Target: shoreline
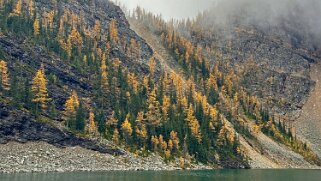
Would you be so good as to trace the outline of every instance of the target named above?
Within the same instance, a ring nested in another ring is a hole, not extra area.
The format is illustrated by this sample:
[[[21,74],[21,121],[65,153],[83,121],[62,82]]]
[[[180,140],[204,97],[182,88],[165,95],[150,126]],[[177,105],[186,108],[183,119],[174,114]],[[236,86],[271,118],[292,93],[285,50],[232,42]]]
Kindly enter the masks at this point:
[[[166,163],[163,158],[158,155],[153,154],[148,157],[144,157],[136,156],[131,153],[127,153],[121,156],[115,156],[86,149],[77,146],[73,147],[59,148],[44,142],[30,142],[24,143],[10,142],[6,144],[0,144],[0,173],[43,173],[56,172],[60,173],[67,172],[77,172],[116,171],[166,171],[189,170],[209,170],[214,168],[207,165],[199,164],[191,164],[187,169],[181,169],[177,160],[169,163]]]

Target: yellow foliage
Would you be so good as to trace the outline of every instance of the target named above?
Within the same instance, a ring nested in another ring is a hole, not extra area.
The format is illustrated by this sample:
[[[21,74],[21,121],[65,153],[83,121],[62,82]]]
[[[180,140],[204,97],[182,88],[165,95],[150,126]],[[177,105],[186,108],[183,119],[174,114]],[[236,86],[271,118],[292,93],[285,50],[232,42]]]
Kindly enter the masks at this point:
[[[52,29],[53,27],[53,21],[55,13],[54,11],[49,11],[51,12],[47,13],[47,15],[48,21],[47,19],[49,26],[49,28]]]
[[[7,91],[10,90],[10,82],[8,70],[6,61],[0,60],[0,77],[1,83],[0,81],[2,89],[7,90]]]
[[[128,121],[128,115],[125,120],[121,126],[121,129],[123,133],[125,138],[127,139],[128,138],[132,135],[132,131],[133,132],[131,123]]]
[[[180,168],[185,169],[185,159],[182,157],[179,158]]]
[[[183,108],[184,111],[185,109],[185,112],[188,108],[188,101],[186,97],[184,96],[182,100],[181,99],[181,104]]]
[[[178,136],[177,137],[177,132],[173,131],[171,131],[170,136],[170,140],[172,141],[173,145],[173,147],[177,150],[179,150],[179,141],[180,143]]]
[[[146,126],[143,122],[144,118],[144,114],[143,112],[139,112],[136,119],[136,126],[135,130],[137,137],[145,143],[145,142],[147,139],[147,131]]]
[[[168,111],[171,104],[170,99],[168,96],[164,96],[163,99],[162,111],[164,120],[167,121],[168,117]]]
[[[158,147],[159,143],[159,141],[157,137],[158,136],[152,136],[151,140],[152,146],[153,144],[154,151],[156,151]]]
[[[159,142],[160,146],[163,151],[167,150],[167,144],[165,140],[164,140],[162,135],[159,135]]]
[[[83,41],[82,38],[82,37],[76,28],[73,28],[71,32],[70,33],[69,37],[71,41],[71,43],[76,45],[78,46],[82,46]]]
[[[33,24],[34,35],[36,36],[39,35],[39,31],[40,27],[38,18],[36,18]]]
[[[139,85],[139,81],[138,83],[137,79],[133,73],[129,73],[127,74],[128,78],[127,81],[128,79],[128,84],[131,85],[135,93],[138,93],[140,83]]]
[[[118,35],[118,31],[116,21],[117,20],[113,19],[112,20],[109,25],[109,36],[111,41],[115,43],[118,43],[119,39]]]
[[[187,116],[186,120],[193,136],[199,141],[197,142],[201,142],[202,138],[200,131],[200,126],[198,121],[194,115],[194,111],[191,103],[190,106],[187,112]]]
[[[149,67],[151,75],[154,75],[155,71],[156,63],[156,61],[154,57],[151,57],[149,61]]]
[[[148,97],[148,102],[147,100],[149,107],[148,105],[148,110],[146,115],[147,117],[147,121],[150,125],[155,126],[159,126],[160,124],[161,118],[160,120],[159,103],[156,98],[156,89],[154,88],[151,92]]]
[[[46,109],[47,105],[47,102],[51,100],[48,96],[47,89],[47,82],[44,71],[44,67],[42,64],[41,67],[37,72],[34,78],[33,78],[31,90],[34,95],[34,97],[32,101],[38,104],[40,104],[40,106],[42,110]]]
[[[118,129],[115,129],[113,133],[112,140],[114,144],[119,144],[119,133]]]
[[[93,32],[95,38],[98,39],[100,38],[101,32],[101,24],[99,20],[96,20],[95,23],[93,30],[94,34]]]
[[[173,141],[170,139],[168,142],[168,148],[171,152],[173,149]]]
[[[71,118],[75,118],[76,114],[76,110],[78,109],[79,105],[78,95],[77,95],[76,91],[72,91],[72,93],[68,100],[66,102],[64,108],[65,106],[64,110],[64,114],[66,118],[66,119]]]
[[[89,125],[88,130],[89,134],[93,134],[94,135],[98,133],[98,132],[95,122],[95,116],[93,112],[90,112],[89,115]]]
[[[107,94],[109,92],[108,77],[106,62],[106,56],[104,53],[102,57],[101,68],[101,87],[104,94]]]
[[[171,153],[171,151],[169,150],[165,150],[164,153],[165,154],[165,158],[166,160],[170,159]]]
[[[109,119],[106,120],[106,125],[111,128],[113,128],[117,126],[118,125],[118,121],[115,117],[115,113],[113,110],[112,114]]]
[[[10,16],[20,16],[22,13],[22,0],[17,0],[16,4],[12,12],[11,14],[10,12]]]
[[[87,66],[88,60],[87,55],[84,55],[83,57],[83,61]]]
[[[31,16],[31,19],[34,15],[34,4],[33,0],[29,0],[28,9],[30,18]]]

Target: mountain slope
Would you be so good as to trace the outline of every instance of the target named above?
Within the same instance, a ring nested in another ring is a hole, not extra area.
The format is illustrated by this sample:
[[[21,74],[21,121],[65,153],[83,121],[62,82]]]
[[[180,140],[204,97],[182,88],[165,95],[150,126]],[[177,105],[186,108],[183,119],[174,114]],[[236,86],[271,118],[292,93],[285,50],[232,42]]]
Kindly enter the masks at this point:
[[[207,42],[185,34],[160,18],[137,10],[135,18],[130,17],[131,26],[142,38],[133,31],[121,9],[109,1],[101,0],[86,1],[80,0],[53,1],[35,0],[17,0],[1,2],[0,17],[0,91],[0,104],[4,111],[0,111],[0,146],[3,150],[23,148],[24,144],[14,142],[28,142],[25,146],[29,152],[35,144],[36,155],[26,162],[30,167],[26,168],[22,165],[17,169],[11,169],[15,160],[22,160],[27,153],[21,154],[18,149],[8,154],[1,164],[0,170],[7,172],[27,170],[37,170],[37,166],[29,165],[43,155],[43,151],[38,148],[50,144],[60,148],[49,146],[48,154],[54,156],[57,151],[69,155],[79,152],[78,156],[66,156],[67,162],[72,163],[64,170],[104,170],[129,169],[163,169],[192,168],[199,169],[216,167],[229,168],[271,167],[296,167],[313,168],[321,165],[321,161],[309,147],[288,130],[284,121],[278,121],[274,111],[269,109],[275,104],[267,104],[265,99],[266,95],[258,93],[270,88],[259,84],[266,75],[272,73],[276,79],[274,83],[281,79],[283,83],[272,88],[279,94],[273,95],[279,99],[284,94],[295,92],[289,84],[293,79],[297,80],[297,87],[307,83],[307,88],[299,91],[297,99],[290,95],[284,96],[287,101],[294,99],[294,107],[300,106],[313,83],[307,76],[308,60],[274,42],[258,33],[243,32],[241,40],[228,48],[223,47],[227,40],[222,38],[214,40],[222,43],[221,47],[207,46]],[[246,60],[254,43],[259,56],[272,59],[267,73],[262,67],[270,62],[259,59],[256,63],[251,60],[249,64],[237,64],[239,59]],[[65,160],[56,162],[59,166],[50,165],[50,160],[47,156],[40,165],[51,172],[67,165]],[[292,60],[284,73],[278,69],[278,63],[285,64],[284,57]],[[285,110],[287,105],[281,105],[277,111],[281,112]],[[84,158],[85,164],[78,163],[77,157]],[[114,163],[121,163],[113,168],[106,168]],[[268,53],[266,46],[276,48]],[[104,164],[100,159],[106,159],[110,164]],[[185,29],[190,35],[196,32]],[[240,52],[248,52],[243,58]],[[278,51],[285,54],[275,56]],[[257,68],[254,64],[259,64],[262,68]],[[209,34],[201,33],[201,37]],[[258,76],[252,75],[264,72]]]
[[[321,138],[320,140],[321,134],[321,119],[320,115],[321,103],[321,98],[320,94],[321,88],[320,82],[321,80],[320,73],[321,67],[319,62],[311,66],[311,79],[315,81],[317,83],[316,84],[309,97],[305,105],[303,106],[302,113],[298,119],[294,123],[295,127],[297,130],[297,136],[307,140],[311,145],[312,147],[319,156],[321,155]]]
[[[296,116],[298,115],[299,107],[303,105],[310,90],[313,85],[313,81],[308,77],[309,68],[307,55],[301,55],[302,52],[294,50],[288,47],[284,47],[270,38],[258,32],[236,31],[238,38],[234,41],[230,41],[231,45],[226,50],[223,56],[232,59],[231,64],[233,64],[241,79],[241,84],[247,88],[250,93],[258,95],[264,100],[269,98],[287,100],[291,104],[295,104],[293,108],[289,107],[285,108],[284,105],[276,105],[270,101],[266,106],[270,106],[274,107],[273,111],[280,112],[288,112],[292,110]],[[240,141],[241,147],[245,152],[249,159],[250,165],[255,168],[290,168],[317,168],[306,161],[301,155],[294,152],[286,146],[281,144],[260,132],[254,133],[252,138],[245,138],[240,134]],[[159,23],[158,17],[150,18],[151,15],[142,16],[145,17],[139,20],[129,16],[131,27],[141,35],[152,47],[155,52],[164,52],[164,47],[160,48],[159,42],[162,42],[163,35],[161,32],[163,27],[165,29],[172,24],[166,25]],[[169,65],[173,64],[174,54],[169,55],[167,52],[163,59]],[[272,74],[274,78],[275,83],[266,83],[263,79],[270,76],[262,74]],[[250,128],[255,126],[253,122],[244,117],[244,119]],[[217,41],[223,41],[219,43],[221,46],[226,39],[219,35]],[[195,41],[201,44],[206,44],[207,40],[201,41],[197,39],[195,34]],[[283,82],[277,83],[279,77],[286,77]],[[251,57],[253,62],[247,62],[244,57]],[[176,69],[182,69],[181,65],[176,63]],[[255,52],[255,58],[250,54]],[[266,51],[267,47],[269,47],[270,51]],[[168,48],[170,53],[172,47]],[[159,45],[155,45],[157,41]],[[280,84],[274,87],[275,84]],[[281,65],[286,63],[288,65]],[[138,9],[138,15],[140,10]],[[253,46],[255,43],[255,49]]]

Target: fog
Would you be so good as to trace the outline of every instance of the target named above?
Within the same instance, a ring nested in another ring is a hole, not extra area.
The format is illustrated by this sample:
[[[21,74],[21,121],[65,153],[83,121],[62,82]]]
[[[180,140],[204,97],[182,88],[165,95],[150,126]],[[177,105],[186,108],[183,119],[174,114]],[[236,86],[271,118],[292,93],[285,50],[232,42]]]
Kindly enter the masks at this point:
[[[210,10],[210,14],[203,23],[209,23],[216,26],[223,25],[231,25],[235,24],[248,25],[252,25],[261,29],[268,33],[272,33],[276,31],[280,33],[285,33],[286,36],[290,36],[295,41],[299,41],[303,40],[320,47],[321,43],[321,0],[221,0]]]
[[[200,12],[207,10],[209,10],[209,13],[203,21],[204,25],[228,27],[230,25],[235,25],[235,23],[245,25],[253,25],[269,32],[270,31],[275,31],[276,27],[279,30],[286,30],[282,33],[292,32],[286,36],[296,36],[297,39],[305,39],[310,42],[321,45],[321,0],[118,0],[120,3],[125,5],[128,9],[132,9],[139,5],[146,10],[156,14],[162,14],[165,20],[173,19],[191,18],[195,17]]]
[[[139,6],[147,10],[156,14],[161,14],[165,20],[169,20],[173,18],[176,19],[191,18],[195,17],[198,13],[209,8],[213,3],[213,2],[217,0],[112,0],[119,2],[124,5],[130,10],[131,10]]]

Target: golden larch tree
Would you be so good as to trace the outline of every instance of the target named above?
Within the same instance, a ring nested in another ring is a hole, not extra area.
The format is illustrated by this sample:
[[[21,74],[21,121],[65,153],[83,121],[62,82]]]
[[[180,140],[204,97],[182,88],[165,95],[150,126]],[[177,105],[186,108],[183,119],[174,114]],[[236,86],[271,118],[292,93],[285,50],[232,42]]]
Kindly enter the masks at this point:
[[[112,140],[114,144],[119,144],[119,132],[117,128],[116,128],[113,133]]]
[[[121,129],[124,137],[127,143],[128,143],[129,140],[132,134],[133,130],[132,131],[132,126],[128,119],[128,116],[126,116],[126,118],[122,125],[121,124]]]
[[[159,126],[161,122],[161,116],[159,108],[159,102],[157,101],[156,94],[156,89],[154,88],[151,92],[148,97],[148,102],[147,100],[148,106],[148,110],[146,116],[147,122],[151,127],[152,134],[155,133],[155,127]]]
[[[64,113],[65,119],[71,119],[76,117],[76,112],[79,106],[79,99],[76,91],[73,90],[71,95],[68,100],[66,100],[64,108]]]
[[[109,25],[109,36],[111,41],[115,43],[118,43],[119,39],[117,25],[115,18],[114,20],[113,18]]]
[[[159,143],[159,138],[158,140],[157,136],[152,136],[151,139],[151,143],[153,147],[154,151],[157,151]]]
[[[160,148],[164,151],[168,150],[167,149],[167,144],[163,137],[164,136],[160,134],[159,136],[159,140]]]
[[[95,122],[95,116],[93,112],[90,112],[89,115],[89,120],[88,133],[94,135],[96,135],[98,132]]]
[[[20,16],[22,13],[22,0],[17,0],[17,1],[13,10],[11,14],[10,12],[10,16]]]
[[[187,115],[186,120],[191,131],[193,137],[194,136],[197,140],[199,142],[201,142],[202,137],[200,131],[200,127],[199,123],[197,119],[194,115],[194,111],[191,103],[187,112]]]
[[[105,96],[108,94],[109,90],[108,80],[108,76],[106,62],[106,55],[104,52],[102,55],[101,70],[101,87],[102,91]]]
[[[174,147],[173,142],[170,138],[168,141],[168,150],[172,151],[173,149],[173,145]]]
[[[34,35],[36,36],[39,35],[40,30],[40,26],[38,18],[36,18],[33,24]]]
[[[98,19],[97,21],[96,19],[95,24],[93,28],[93,34],[95,39],[98,40],[100,39],[101,33],[101,23]]]
[[[32,101],[36,103],[38,105],[40,105],[41,109],[44,110],[47,108],[47,102],[51,100],[48,95],[47,86],[47,81],[43,64],[42,64],[40,69],[37,72],[34,78],[33,79],[31,89],[32,92],[34,97],[33,97]]]
[[[178,136],[177,137],[177,132],[173,131],[171,131],[170,136],[170,140],[171,140],[173,144],[173,148],[175,148],[178,152],[179,148],[179,141],[180,143]]]
[[[144,112],[139,112],[138,114],[135,123],[136,121],[135,132],[137,137],[142,144],[145,144],[146,141],[148,136],[147,133],[148,135],[147,131],[146,126],[143,122],[144,118]]]
[[[32,18],[34,15],[34,1],[33,0],[29,0],[28,9],[30,18]]]
[[[168,114],[169,108],[171,104],[170,99],[168,96],[163,96],[162,112],[163,117],[164,121],[167,121],[168,119]]]
[[[116,129],[116,128],[118,124],[118,119],[116,119],[114,110],[111,115],[106,119],[106,126],[111,129]]]
[[[7,62],[6,62],[2,60],[0,60],[0,80],[1,86],[3,90],[8,90],[6,91],[10,90],[10,82],[8,70],[7,66]]]
[[[155,56],[151,57],[148,63],[149,65],[150,74],[153,76],[155,72],[156,65],[156,61],[154,57]]]

